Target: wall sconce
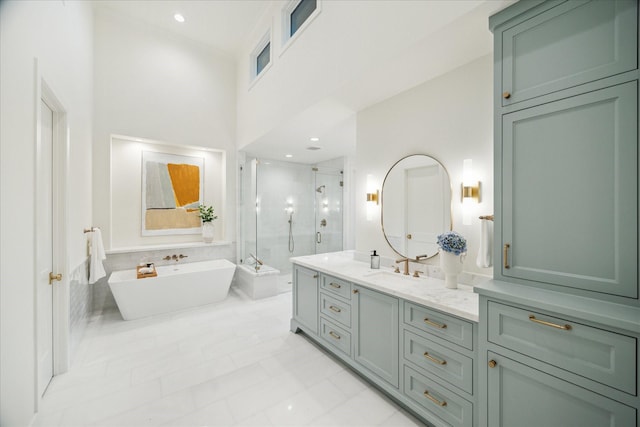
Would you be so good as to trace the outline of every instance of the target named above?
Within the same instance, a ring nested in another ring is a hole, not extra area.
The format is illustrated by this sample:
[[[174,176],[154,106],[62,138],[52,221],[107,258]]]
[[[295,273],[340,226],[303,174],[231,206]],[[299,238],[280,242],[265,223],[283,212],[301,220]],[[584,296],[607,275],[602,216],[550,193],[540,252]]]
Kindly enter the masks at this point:
[[[379,204],[379,190],[375,190],[375,193],[367,193],[367,202],[375,202],[378,206]]]
[[[366,177],[366,197],[367,195],[366,217],[367,221],[373,221],[377,214],[377,210],[376,205],[379,205],[380,201],[380,194],[378,189],[376,189],[377,186],[374,180],[373,175],[369,174]]]
[[[461,185],[461,200],[463,212],[463,225],[471,225],[472,217],[472,213],[469,205],[472,203],[474,198],[477,204],[481,202],[481,183],[473,178],[472,159],[465,159],[463,162],[463,179]]]

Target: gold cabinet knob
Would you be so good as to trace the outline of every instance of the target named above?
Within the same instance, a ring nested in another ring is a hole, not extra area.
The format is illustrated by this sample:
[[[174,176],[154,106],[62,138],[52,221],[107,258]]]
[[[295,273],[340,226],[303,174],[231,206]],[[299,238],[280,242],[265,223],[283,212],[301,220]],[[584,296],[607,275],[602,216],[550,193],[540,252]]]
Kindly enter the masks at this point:
[[[488,363],[488,365],[490,368],[494,368],[497,364],[498,363],[494,360],[490,360]]]
[[[356,290],[355,288],[352,292],[353,294],[357,294],[358,292],[357,288]]]
[[[408,239],[412,239],[412,235],[411,234],[407,234],[406,237]]]
[[[506,91],[502,93],[502,95],[504,99],[509,99],[511,96],[510,92]]]
[[[53,274],[55,273],[51,272],[49,274],[49,285],[52,285],[53,281],[61,281],[62,279],[62,274],[58,273],[59,274]]]

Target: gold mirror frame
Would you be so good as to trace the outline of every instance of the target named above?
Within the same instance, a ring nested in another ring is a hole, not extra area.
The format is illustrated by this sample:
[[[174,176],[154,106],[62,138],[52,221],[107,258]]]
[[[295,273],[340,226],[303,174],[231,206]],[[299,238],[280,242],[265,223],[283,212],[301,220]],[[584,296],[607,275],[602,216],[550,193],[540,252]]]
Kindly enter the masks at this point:
[[[425,154],[412,154],[402,158],[393,164],[386,174],[382,185],[382,189],[380,194],[381,204],[381,225],[384,237],[391,248],[399,255],[405,258],[409,258],[413,259],[418,255],[424,255],[422,254],[416,254],[409,256],[412,254],[403,254],[400,249],[392,244],[386,231],[385,230],[384,216],[385,186],[388,182],[389,177],[393,170],[402,162],[408,159],[419,156],[427,158],[439,166],[442,170],[448,181],[449,197],[448,203],[449,205],[448,213],[449,227],[441,231],[441,232],[453,230],[452,199],[453,191],[449,174],[447,170],[440,161],[433,157]],[[437,250],[433,253],[427,253],[423,259],[431,258],[438,254]],[[443,201],[443,209],[445,206],[446,201]],[[446,216],[443,216],[443,220],[446,222]]]

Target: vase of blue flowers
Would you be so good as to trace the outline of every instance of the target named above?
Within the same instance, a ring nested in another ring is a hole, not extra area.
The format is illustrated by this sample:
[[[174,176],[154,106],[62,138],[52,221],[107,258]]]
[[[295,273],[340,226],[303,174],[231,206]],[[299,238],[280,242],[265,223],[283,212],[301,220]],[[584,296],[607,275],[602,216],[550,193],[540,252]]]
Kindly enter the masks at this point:
[[[454,231],[448,231],[437,236],[437,242],[439,247],[440,261],[440,265],[445,277],[445,284],[446,288],[453,289],[457,289],[457,277],[462,272],[467,249],[467,243],[465,237]]]

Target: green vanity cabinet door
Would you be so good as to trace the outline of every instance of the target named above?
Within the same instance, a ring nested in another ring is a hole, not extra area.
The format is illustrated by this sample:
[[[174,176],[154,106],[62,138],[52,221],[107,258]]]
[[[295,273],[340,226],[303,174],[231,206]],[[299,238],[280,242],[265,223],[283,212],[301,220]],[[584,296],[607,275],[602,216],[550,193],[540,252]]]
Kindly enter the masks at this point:
[[[488,352],[488,359],[493,368],[488,368],[488,386],[487,390],[488,408],[488,427],[539,427],[543,426],[582,427],[607,427],[636,426],[637,414],[636,409],[585,389],[511,359],[492,352]]]
[[[354,324],[353,328],[355,341],[354,356],[356,362],[387,382],[397,389],[399,381],[399,299],[362,287],[354,287],[353,302]]]
[[[618,85],[503,115],[502,120],[502,267],[500,272],[504,281],[510,278],[524,279],[531,284],[538,282],[625,297],[638,298],[638,108],[638,81]]]
[[[293,318],[302,326],[306,328],[304,332],[318,333],[319,311],[319,276],[317,272],[309,269],[294,265],[293,276]]]
[[[498,30],[495,35],[502,47],[502,105],[506,106],[514,103],[635,69],[637,68],[637,10],[638,4],[636,0],[579,1],[573,0],[550,7],[554,3],[545,3],[529,11],[529,19],[507,27],[502,31]]]

